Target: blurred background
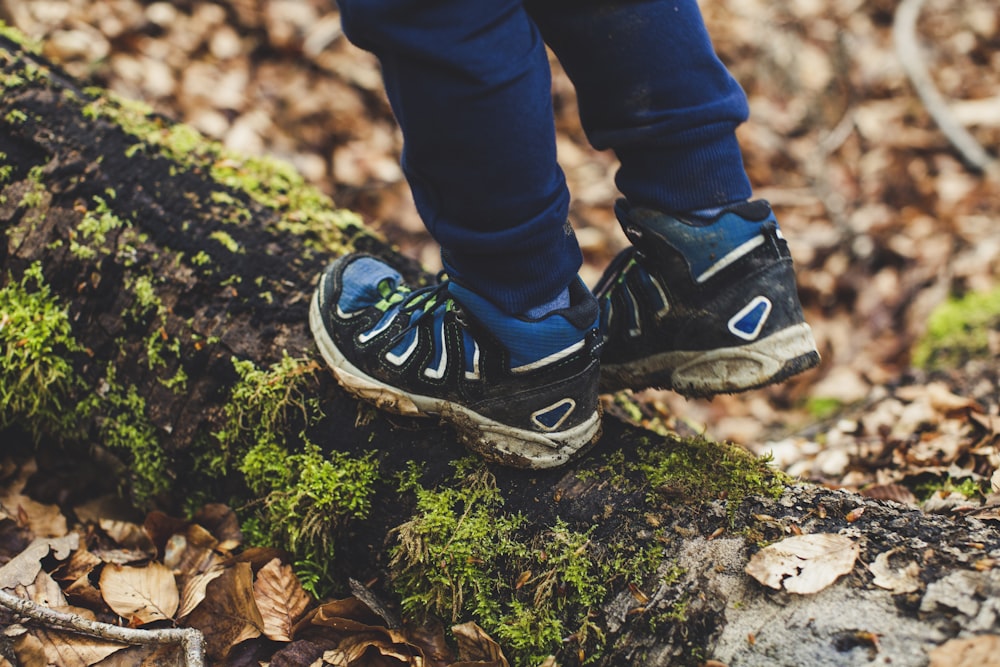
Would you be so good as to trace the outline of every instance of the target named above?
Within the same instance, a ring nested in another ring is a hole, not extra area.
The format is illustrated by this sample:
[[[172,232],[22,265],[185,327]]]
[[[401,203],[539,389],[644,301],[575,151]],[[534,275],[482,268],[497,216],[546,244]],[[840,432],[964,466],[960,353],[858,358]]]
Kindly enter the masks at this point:
[[[720,56],[748,92],[752,118],[740,130],[746,165],[757,194],[773,204],[796,261],[802,300],[824,358],[820,368],[781,386],[709,401],[686,400],[669,392],[642,392],[643,420],[745,444],[756,451],[774,451],[785,468],[797,464],[808,476],[844,481],[850,459],[862,455],[857,443],[836,461],[822,460],[815,424],[854,405],[871,403],[909,375],[913,345],[924,334],[929,311],[949,297],[995,288],[1000,254],[1000,184],[971,171],[935,124],[905,74],[892,35],[897,0],[703,0],[702,10]],[[0,18],[44,43],[44,53],[78,78],[145,102],[235,150],[284,158],[342,207],[354,209],[374,228],[432,271],[440,267],[438,252],[419,220],[397,162],[402,142],[382,91],[377,62],[343,37],[335,4],[326,0],[181,0],[173,3],[130,0],[0,0]],[[1000,7],[995,0],[928,0],[914,31],[922,59],[956,119],[989,151],[1000,147]],[[572,86],[553,59],[559,154],[574,198],[571,215],[587,260],[582,275],[591,286],[626,241],[613,216],[615,156],[591,150],[579,126]],[[1000,338],[992,331],[991,346],[1000,349]]]

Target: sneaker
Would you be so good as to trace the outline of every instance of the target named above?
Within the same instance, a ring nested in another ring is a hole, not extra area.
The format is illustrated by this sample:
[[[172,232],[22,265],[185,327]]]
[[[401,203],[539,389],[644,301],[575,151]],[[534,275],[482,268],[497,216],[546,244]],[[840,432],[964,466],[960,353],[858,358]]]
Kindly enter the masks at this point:
[[[791,255],[768,203],[761,200],[729,206],[710,221],[692,221],[618,202],[615,213],[633,246],[619,254],[605,272],[595,291],[601,306],[605,345],[602,357],[601,390],[668,388],[690,397],[708,397],[721,393],[734,393],[776,383],[817,365],[820,359],[810,327],[805,322],[798,297]]]
[[[369,255],[351,254],[334,261],[322,275],[311,305],[310,323],[318,347],[339,382],[349,393],[399,415],[436,416],[455,427],[460,442],[489,460],[521,468],[548,468],[563,464],[587,450],[601,434],[598,398],[600,344],[599,308],[591,292],[578,280],[570,287],[571,305],[536,320],[507,315],[487,300],[454,281],[446,279],[430,287],[412,289],[403,284],[401,275],[383,261]]]

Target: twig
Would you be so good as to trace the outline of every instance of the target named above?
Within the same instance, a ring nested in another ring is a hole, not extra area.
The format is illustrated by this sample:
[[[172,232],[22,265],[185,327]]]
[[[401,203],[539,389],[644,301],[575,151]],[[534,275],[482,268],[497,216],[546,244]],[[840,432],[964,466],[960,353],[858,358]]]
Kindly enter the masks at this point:
[[[205,646],[202,632],[192,628],[143,630],[123,627],[94,621],[75,615],[53,610],[26,599],[18,597],[4,590],[0,590],[0,605],[17,614],[47,625],[80,634],[84,634],[131,645],[170,644],[180,644],[184,654],[184,664],[188,667],[205,667]]]
[[[957,120],[933,82],[928,72],[917,43],[916,24],[925,0],[902,0],[894,14],[893,37],[897,54],[906,73],[927,110],[942,132],[970,167],[994,177],[1000,176],[1000,162],[986,151],[983,147]]]

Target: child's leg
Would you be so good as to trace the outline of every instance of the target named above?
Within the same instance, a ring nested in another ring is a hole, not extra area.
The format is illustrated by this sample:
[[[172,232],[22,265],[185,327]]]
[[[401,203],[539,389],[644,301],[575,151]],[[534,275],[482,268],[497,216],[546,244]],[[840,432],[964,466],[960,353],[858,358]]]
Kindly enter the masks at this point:
[[[425,225],[443,248],[443,260],[450,275],[512,314],[552,300],[570,284],[579,269],[582,254],[567,224],[568,194],[556,157],[549,68],[542,39],[519,0],[339,0],[345,32],[354,43],[375,53],[381,62],[387,93],[404,136],[403,166]]]
[[[716,56],[695,0],[528,0],[526,6],[577,88],[581,119],[592,144],[599,149],[613,149],[623,163],[616,179],[619,188],[632,204],[667,211],[681,212],[709,208],[747,199],[751,193],[734,130],[749,114],[744,92]]]
[[[595,147],[613,149],[622,161],[616,182],[627,200],[615,207],[622,226],[634,245],[612,263],[596,289],[604,322],[601,380],[604,390],[658,386],[697,396],[743,391],[780,381],[819,363],[819,355],[799,302],[789,249],[766,202],[746,202],[751,193],[734,130],[748,115],[745,94],[715,55],[695,0],[528,0],[530,12],[577,87],[582,123]]]

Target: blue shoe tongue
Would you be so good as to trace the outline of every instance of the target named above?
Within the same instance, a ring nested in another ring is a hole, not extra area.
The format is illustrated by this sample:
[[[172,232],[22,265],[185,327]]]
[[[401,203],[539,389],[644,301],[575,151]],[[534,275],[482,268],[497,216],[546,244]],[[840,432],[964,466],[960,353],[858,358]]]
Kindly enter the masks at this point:
[[[382,300],[384,296],[379,286],[388,285],[392,291],[398,286],[401,280],[401,275],[391,267],[383,262],[372,257],[361,257],[349,264],[342,273],[342,281],[343,287],[339,301],[339,305],[344,312],[351,312],[372,306]]]
[[[513,369],[532,364],[552,355],[563,352],[583,341],[588,329],[578,328],[560,312],[538,320],[530,320],[506,314],[489,301],[452,281],[448,288],[456,301],[497,338],[510,355],[510,364]],[[596,311],[593,324],[596,328]]]

